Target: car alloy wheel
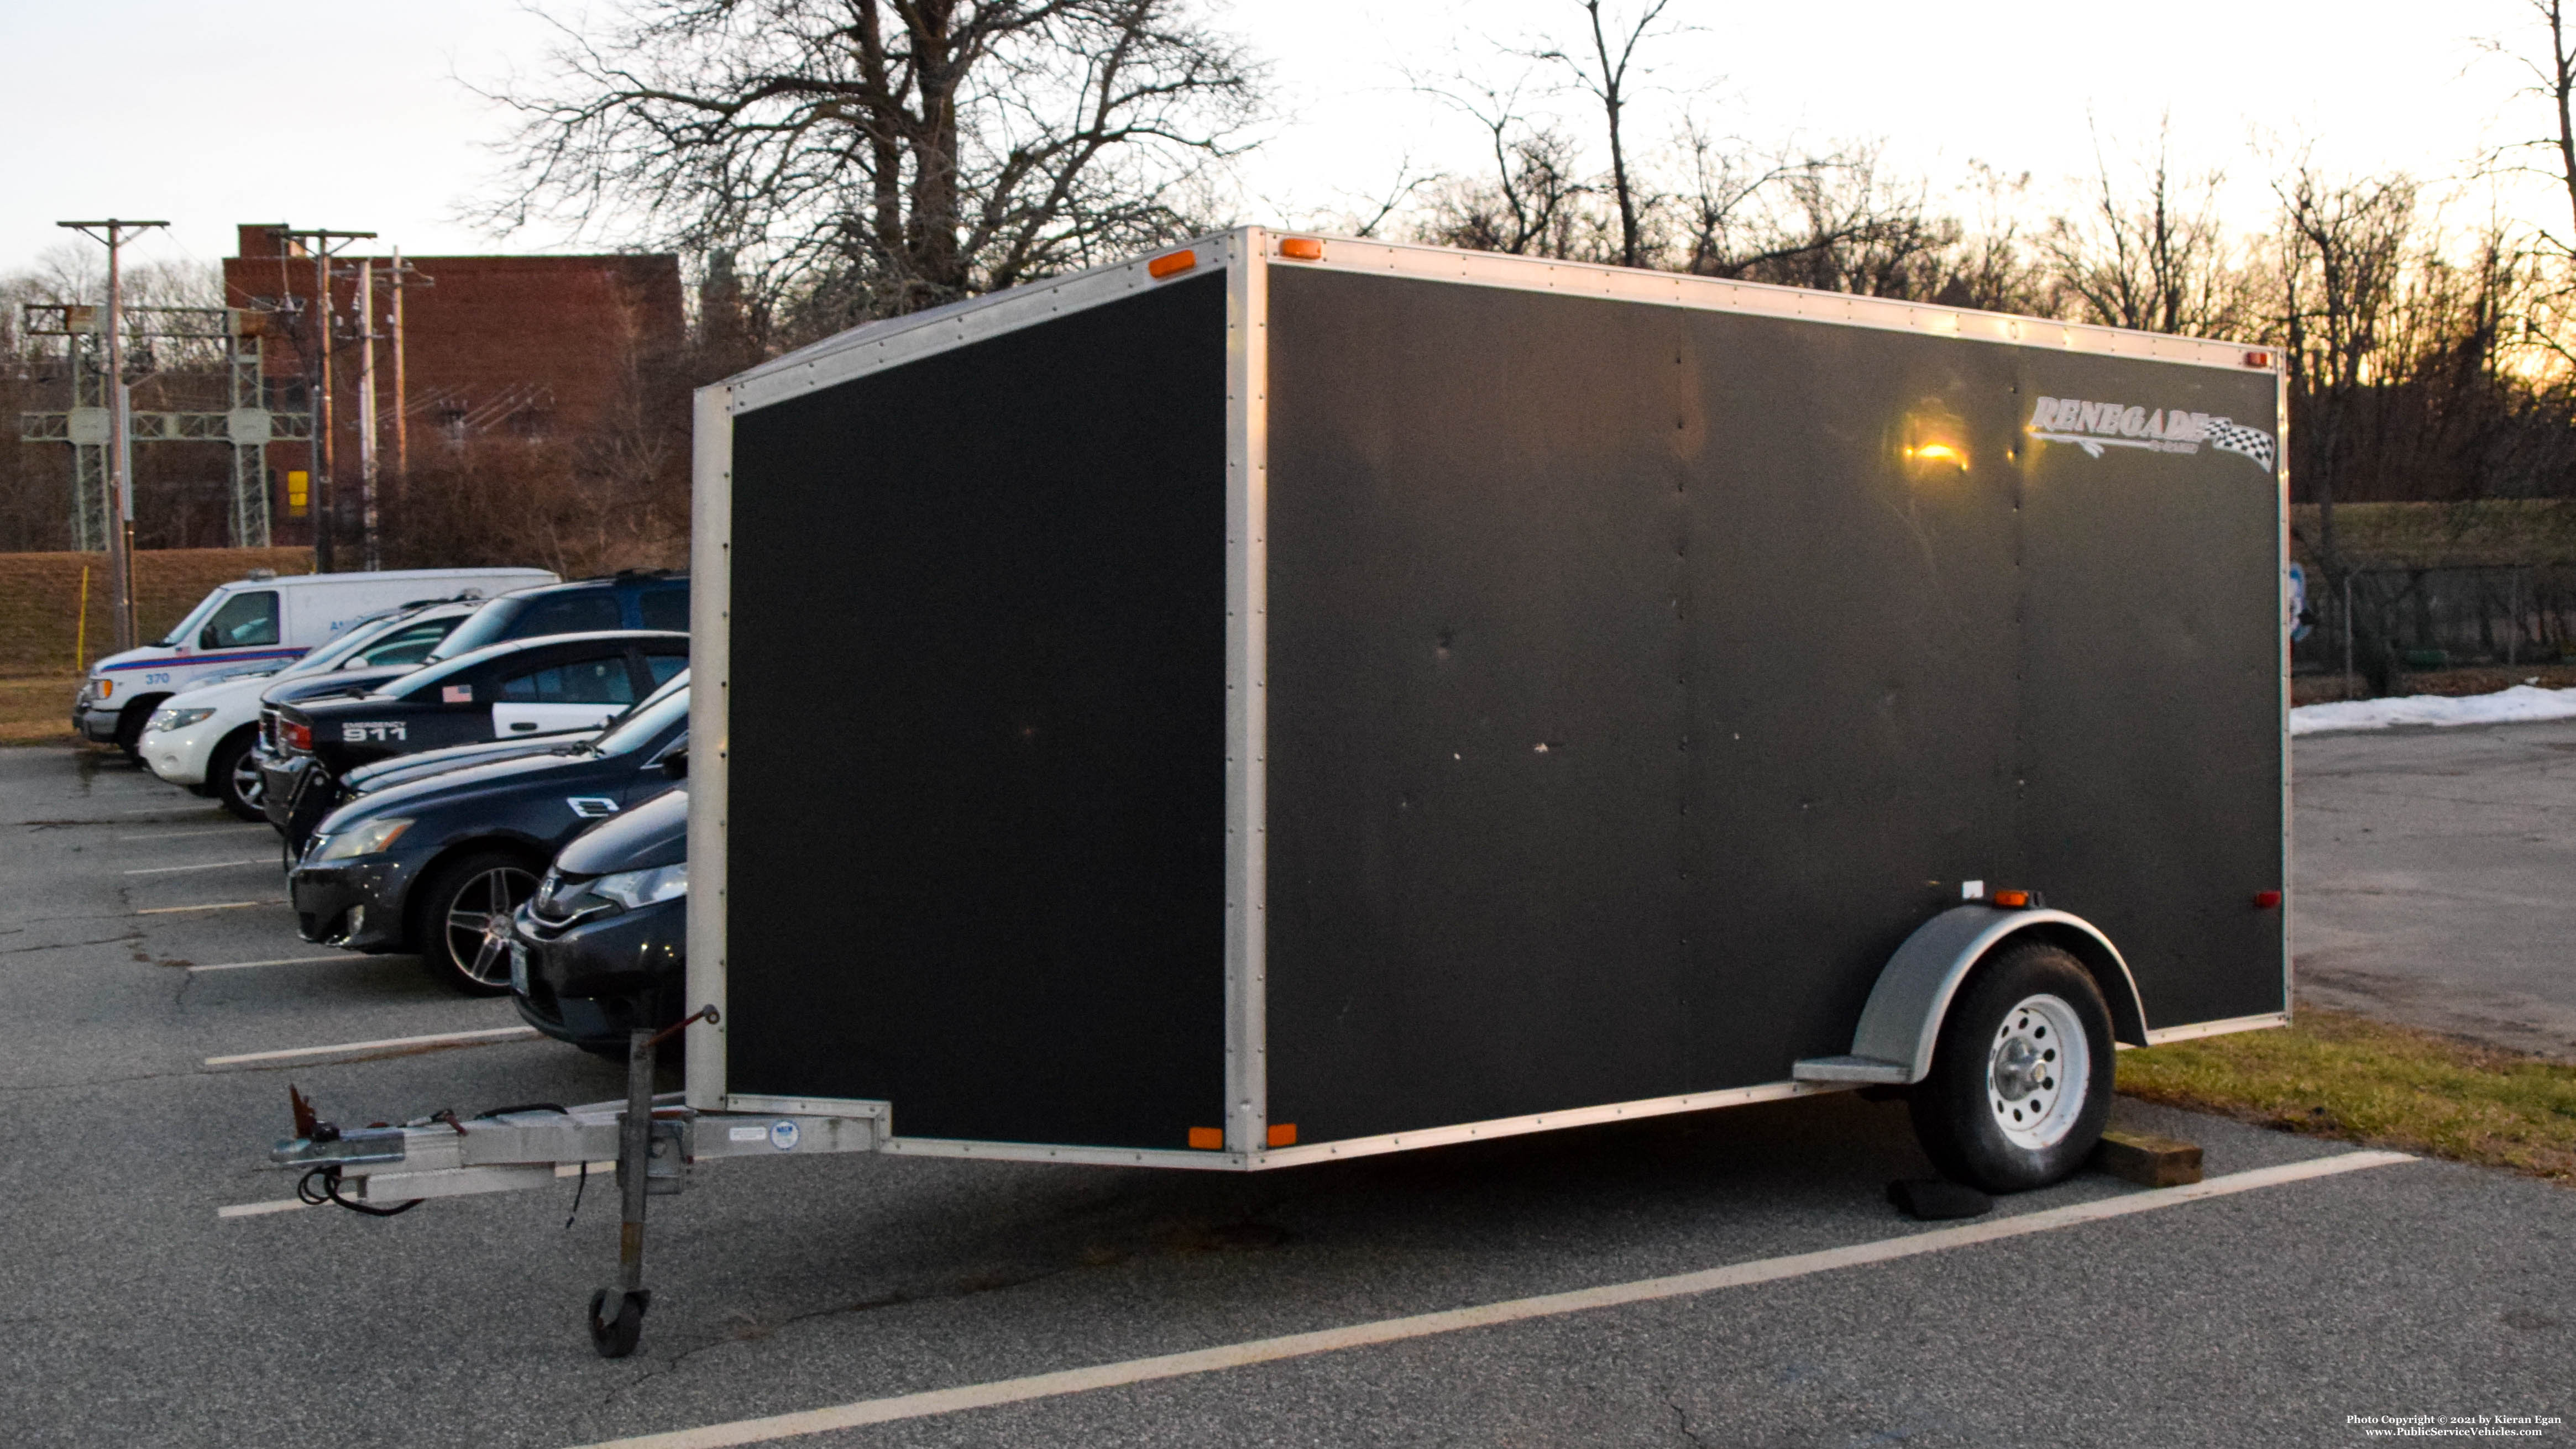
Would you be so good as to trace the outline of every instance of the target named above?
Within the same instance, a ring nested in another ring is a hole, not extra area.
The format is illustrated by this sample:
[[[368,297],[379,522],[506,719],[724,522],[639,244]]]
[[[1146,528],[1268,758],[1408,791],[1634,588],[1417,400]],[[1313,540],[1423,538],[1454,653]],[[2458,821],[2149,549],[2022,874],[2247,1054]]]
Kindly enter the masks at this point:
[[[210,756],[207,779],[208,792],[231,814],[246,821],[265,822],[265,785],[259,759],[254,749],[256,738],[254,731],[246,727],[220,743]]]
[[[496,994],[510,985],[510,963],[506,945],[509,916],[537,889],[536,875],[517,865],[495,863],[470,874],[448,902],[441,936],[449,968],[470,988]]]

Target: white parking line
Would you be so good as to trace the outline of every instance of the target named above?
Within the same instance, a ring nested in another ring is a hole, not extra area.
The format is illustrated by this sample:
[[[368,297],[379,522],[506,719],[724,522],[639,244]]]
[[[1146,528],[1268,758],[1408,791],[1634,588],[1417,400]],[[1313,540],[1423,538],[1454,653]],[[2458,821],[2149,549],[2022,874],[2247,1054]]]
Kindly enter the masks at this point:
[[[278,859],[273,855],[256,858],[152,868],[129,869],[121,873],[127,876],[158,875],[227,868],[256,864],[275,865]]]
[[[475,1043],[495,1043],[506,1040],[537,1038],[540,1034],[532,1026],[518,1026],[492,1029],[258,1052],[204,1058],[204,1064],[209,1067],[400,1048]]]
[[[230,963],[192,965],[184,969],[190,972],[220,971],[299,964],[310,964],[332,962],[351,962],[374,959],[357,952],[343,952],[335,954]]]
[[[197,904],[140,909],[133,913],[139,915],[161,914],[233,909],[286,904],[283,898],[275,899]]]
[[[2413,1160],[2406,1153],[2358,1151],[2208,1179],[2196,1185],[2133,1192],[2107,1199],[1920,1232],[1846,1247],[1741,1263],[1704,1271],[1513,1300],[976,1385],[859,1401],[834,1407],[602,1442],[587,1449],[717,1449],[1180,1377],[1360,1347],[1630,1304],[1682,1297],[1885,1262],[2064,1228],[2287,1183]]]
[[[113,839],[120,843],[196,837],[220,834],[246,834],[247,826],[236,825],[232,826],[203,827],[186,830],[117,836]]]

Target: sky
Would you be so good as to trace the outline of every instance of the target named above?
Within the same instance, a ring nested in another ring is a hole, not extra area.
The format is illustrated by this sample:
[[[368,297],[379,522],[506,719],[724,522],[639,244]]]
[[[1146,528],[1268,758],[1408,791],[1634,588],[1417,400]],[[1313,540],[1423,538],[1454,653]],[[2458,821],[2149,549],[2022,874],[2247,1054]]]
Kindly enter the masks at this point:
[[[1632,128],[1651,150],[1688,112],[1719,133],[1771,144],[1882,140],[1890,166],[1946,187],[1976,162],[2030,176],[2043,197],[2092,170],[2097,139],[2117,160],[2138,155],[2169,116],[2175,160],[2187,171],[2224,170],[2232,219],[2261,226],[2274,159],[2304,146],[2329,170],[2456,177],[2479,152],[2542,132],[2548,115],[2513,68],[2481,52],[2481,38],[2534,48],[2529,0],[2165,0],[2156,6],[1848,0],[1833,6],[1672,1],[1668,15],[1687,29],[1656,44]],[[476,92],[541,72],[554,31],[518,0],[442,0],[435,6],[259,0],[0,0],[0,48],[11,78],[0,94],[0,273],[72,238],[54,222],[112,215],[172,221],[136,245],[135,259],[211,261],[231,252],[237,222],[371,230],[411,254],[594,249],[622,238],[580,238],[549,224],[495,236],[467,220],[496,178],[508,117]],[[1477,167],[1481,132],[1416,85],[1467,72],[1506,82],[1521,66],[1504,53],[1582,37],[1577,0],[1306,0],[1213,6],[1270,66],[1276,114],[1233,180],[1244,220],[1298,223],[1373,206],[1400,176]],[[2504,190],[2512,214],[2564,226],[2565,194],[2527,182]],[[2484,213],[2494,194],[2473,189],[2452,200],[2453,214]],[[551,14],[571,20],[608,0],[546,0]]]

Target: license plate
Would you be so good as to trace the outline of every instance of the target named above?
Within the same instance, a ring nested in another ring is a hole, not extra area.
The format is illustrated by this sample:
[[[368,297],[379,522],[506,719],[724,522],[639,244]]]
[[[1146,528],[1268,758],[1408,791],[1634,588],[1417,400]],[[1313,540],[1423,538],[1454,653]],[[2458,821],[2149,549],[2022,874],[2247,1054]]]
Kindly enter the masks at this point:
[[[513,992],[524,997],[529,990],[529,952],[524,944],[514,941],[508,947],[511,964],[511,984]]]

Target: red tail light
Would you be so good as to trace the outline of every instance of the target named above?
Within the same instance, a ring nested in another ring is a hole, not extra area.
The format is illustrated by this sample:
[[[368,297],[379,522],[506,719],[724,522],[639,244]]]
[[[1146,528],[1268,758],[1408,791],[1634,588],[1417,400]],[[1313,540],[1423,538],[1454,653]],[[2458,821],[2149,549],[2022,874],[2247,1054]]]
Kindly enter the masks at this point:
[[[2254,906],[2260,910],[2268,910],[2276,908],[2281,904],[2283,897],[2282,892],[2275,890],[2266,890],[2255,893],[2253,900]]]
[[[300,752],[310,753],[312,746],[312,734],[309,724],[281,719],[278,726],[280,736],[286,748]]]

